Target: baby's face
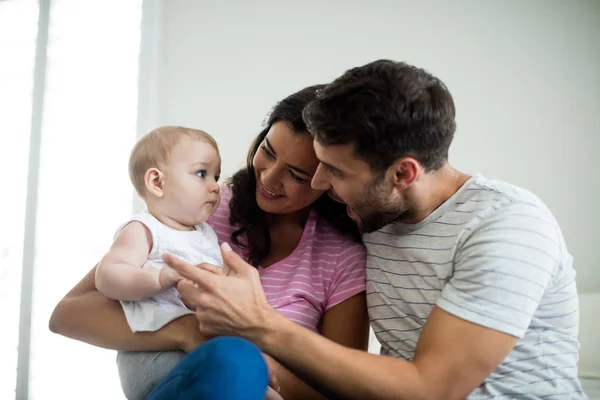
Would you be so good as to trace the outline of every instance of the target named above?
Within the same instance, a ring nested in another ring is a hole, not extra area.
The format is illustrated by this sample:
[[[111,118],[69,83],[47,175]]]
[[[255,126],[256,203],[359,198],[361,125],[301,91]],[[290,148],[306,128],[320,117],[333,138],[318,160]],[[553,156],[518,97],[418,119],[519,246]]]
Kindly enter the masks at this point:
[[[220,188],[218,183],[221,167],[221,161],[218,152],[212,145],[204,141],[185,137],[174,147],[164,168],[164,184],[163,188],[164,196],[161,202],[165,212],[172,218],[185,225],[190,227],[206,221],[216,210],[220,202]]]

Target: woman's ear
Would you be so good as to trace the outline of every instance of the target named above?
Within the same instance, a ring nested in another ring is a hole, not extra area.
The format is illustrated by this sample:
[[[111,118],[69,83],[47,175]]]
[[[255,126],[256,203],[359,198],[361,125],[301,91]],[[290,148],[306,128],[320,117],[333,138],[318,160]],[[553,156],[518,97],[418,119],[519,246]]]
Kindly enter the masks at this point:
[[[162,198],[164,194],[164,174],[159,169],[155,168],[151,168],[146,171],[144,178],[144,182],[146,189],[148,193],[158,198]]]

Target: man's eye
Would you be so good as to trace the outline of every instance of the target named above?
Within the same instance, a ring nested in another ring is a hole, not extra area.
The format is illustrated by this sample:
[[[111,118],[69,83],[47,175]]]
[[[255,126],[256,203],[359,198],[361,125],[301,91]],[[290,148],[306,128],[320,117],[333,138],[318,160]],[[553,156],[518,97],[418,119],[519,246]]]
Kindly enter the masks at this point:
[[[196,175],[202,178],[205,178],[206,176],[206,170],[201,170],[197,172]]]
[[[341,172],[338,170],[334,168],[328,166],[328,169],[331,175],[337,178],[341,177]]]

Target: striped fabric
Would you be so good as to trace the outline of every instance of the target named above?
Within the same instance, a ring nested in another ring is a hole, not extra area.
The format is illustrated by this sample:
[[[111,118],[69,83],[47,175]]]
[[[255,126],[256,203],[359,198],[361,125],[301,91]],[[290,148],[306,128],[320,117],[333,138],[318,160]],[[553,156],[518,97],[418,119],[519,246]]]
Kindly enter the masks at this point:
[[[475,175],[458,192],[423,221],[414,225],[392,224],[363,237],[367,250],[367,298],[372,327],[382,346],[382,354],[411,361],[422,328],[434,305],[465,320],[519,337],[517,345],[497,369],[470,395],[468,399],[586,399],[577,377],[578,345],[578,302],[572,258],[568,252],[558,225],[550,212],[540,200],[527,191],[505,183]]]
[[[365,290],[365,271],[366,255],[364,246],[341,234],[327,222],[319,217],[312,211],[308,219],[300,241],[293,253],[286,258],[266,268],[258,267],[262,284],[269,303],[277,310],[290,319],[313,331],[319,332],[324,311]],[[232,193],[227,187],[223,187],[221,193],[221,204],[216,212],[208,221],[215,231],[220,242],[227,241],[234,251],[244,257],[244,250],[233,244],[230,237],[233,230],[229,222],[229,209],[228,204]]]

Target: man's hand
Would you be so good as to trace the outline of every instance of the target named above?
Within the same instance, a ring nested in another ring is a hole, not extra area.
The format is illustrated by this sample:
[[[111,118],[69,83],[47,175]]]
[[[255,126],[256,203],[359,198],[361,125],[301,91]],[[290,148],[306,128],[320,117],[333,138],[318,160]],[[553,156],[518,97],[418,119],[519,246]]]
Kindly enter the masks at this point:
[[[284,400],[282,396],[270,386],[267,389],[267,394],[266,392],[265,400]]]
[[[209,264],[202,264],[194,266],[170,255],[165,255],[164,261],[182,276],[193,283],[183,280],[179,281],[177,288],[186,303],[196,306],[196,316],[199,322],[201,333],[208,336],[227,335],[242,336],[254,341],[261,337],[267,324],[274,315],[280,316],[268,303],[262,287],[257,269],[243,261],[239,256],[232,251],[228,244],[224,243],[221,247],[224,261],[224,268],[217,267]],[[229,275],[225,275],[226,270],[230,270]]]
[[[266,354],[262,354],[267,364],[268,369],[269,373],[269,384],[265,398],[265,400],[284,400],[280,393],[281,388],[276,375],[276,367],[277,363],[271,357]]]
[[[171,268],[166,266],[160,270],[159,275],[159,283],[162,290],[169,289],[176,286],[178,282],[182,279],[181,275]]]

